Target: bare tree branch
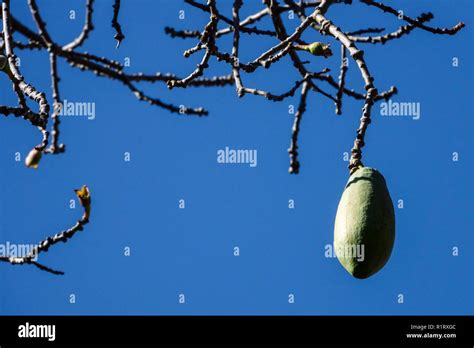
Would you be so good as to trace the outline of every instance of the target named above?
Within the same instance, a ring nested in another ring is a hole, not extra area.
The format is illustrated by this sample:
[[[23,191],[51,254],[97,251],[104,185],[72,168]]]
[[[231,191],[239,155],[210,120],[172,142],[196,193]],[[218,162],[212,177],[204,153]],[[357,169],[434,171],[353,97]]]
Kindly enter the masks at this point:
[[[187,76],[181,77],[171,72],[129,72],[123,64],[107,57],[79,50],[90,38],[94,26],[92,19],[95,1],[86,0],[84,25],[79,35],[63,46],[58,44],[47,29],[36,0],[28,0],[28,5],[36,28],[32,29],[10,13],[10,0],[3,0],[1,13],[3,28],[0,44],[0,70],[6,74],[18,98],[18,105],[0,105],[0,115],[23,118],[42,131],[42,141],[30,151],[25,161],[27,166],[36,168],[43,154],[58,154],[65,151],[65,144],[59,144],[61,100],[59,86],[58,62],[61,58],[72,67],[121,83],[140,100],[176,114],[203,116],[208,115],[208,111],[202,107],[195,108],[169,103],[157,97],[146,94],[142,88],[146,84],[165,84],[169,89],[235,86],[238,98],[250,94],[272,101],[279,101],[293,97],[299,91],[299,105],[294,117],[289,152],[290,162],[289,173],[297,174],[301,167],[298,157],[298,140],[302,117],[306,110],[310,92],[320,95],[335,103],[335,114],[342,114],[342,101],[344,96],[363,101],[362,114],[353,147],[349,168],[350,174],[362,166],[362,149],[365,144],[365,135],[371,120],[371,108],[376,101],[387,100],[398,92],[394,85],[382,92],[377,91],[363,52],[355,45],[361,43],[381,44],[404,37],[419,29],[435,34],[455,35],[465,26],[462,21],[451,28],[437,28],[425,24],[434,18],[432,13],[423,13],[414,19],[383,3],[371,0],[359,0],[364,4],[395,16],[407,23],[392,32],[384,33],[386,29],[370,27],[347,31],[335,25],[326,14],[330,7],[336,4],[352,5],[353,0],[309,0],[305,1],[287,0],[263,0],[263,7],[241,18],[242,8],[251,1],[233,0],[231,17],[225,15],[218,9],[218,0],[207,0],[205,4],[194,0],[183,0],[189,6],[209,15],[209,19],[204,28],[177,29],[169,26],[165,26],[165,32],[170,38],[197,40],[196,44],[183,52],[185,58],[195,54],[202,54],[201,60]],[[45,94],[26,82],[16,63],[15,51],[33,50],[48,53],[50,62],[52,113]],[[281,94],[275,94],[260,88],[256,82],[251,88],[246,83],[249,75],[263,68],[271,74],[272,66],[285,61],[292,64],[284,81],[289,81],[290,72],[297,72],[294,84]],[[66,242],[88,223],[90,212],[90,198],[88,188],[76,191],[84,209],[84,215],[74,226],[39,243],[35,249],[39,254],[60,241]],[[341,46],[341,63],[337,80],[326,67],[313,72],[307,63],[314,61],[320,63],[332,56],[330,44],[324,41],[326,35],[338,40]],[[244,36],[261,36],[269,42],[265,47],[257,51],[251,60],[243,63],[240,58]],[[356,64],[365,89],[360,91],[347,87],[346,76],[349,68],[346,63],[347,53]],[[55,274],[63,273],[39,263],[29,255],[22,258],[0,258],[0,260],[12,264],[30,264],[44,271]],[[121,4],[121,0],[114,0],[112,22],[118,47],[125,37],[118,19]],[[208,69],[215,60],[225,66],[227,70],[219,75],[209,76]],[[219,48],[220,39],[232,34],[231,50]],[[27,97],[38,105],[38,111],[31,110],[27,103]],[[52,121],[50,147],[47,126],[50,116]],[[296,25],[282,16],[296,15]],[[267,28],[260,22],[268,18],[273,27]],[[305,42],[303,38],[317,36],[316,42]]]
[[[84,215],[70,228],[54,235],[46,238],[35,245],[29,253],[28,255],[20,256],[16,255],[12,256],[0,256],[0,261],[9,263],[13,265],[19,265],[32,264],[42,270],[58,275],[64,274],[63,272],[54,270],[50,268],[40,264],[36,261],[40,254],[47,252],[51,247],[61,242],[65,243],[70,239],[78,232],[83,230],[85,225],[89,222],[90,211],[91,207],[91,199],[89,191],[87,187],[83,185],[83,189],[75,190],[79,198],[80,202],[84,209]]]
[[[398,17],[399,15],[404,20],[410,24],[414,26],[435,34],[441,34],[454,35],[466,25],[462,22],[460,22],[451,28],[442,28],[430,27],[425,25],[417,19],[413,19],[403,14],[403,12],[398,11],[393,8],[382,3],[371,0],[360,0],[361,2],[370,6],[373,6],[380,9],[384,12],[390,13]]]

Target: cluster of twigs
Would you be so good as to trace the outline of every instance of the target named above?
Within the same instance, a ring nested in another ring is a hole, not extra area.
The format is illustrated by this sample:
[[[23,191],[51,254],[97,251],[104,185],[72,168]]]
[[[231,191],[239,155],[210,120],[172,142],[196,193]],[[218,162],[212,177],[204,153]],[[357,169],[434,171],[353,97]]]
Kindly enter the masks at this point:
[[[170,73],[128,73],[120,62],[80,50],[81,46],[88,40],[93,29],[93,19],[94,0],[86,0],[84,26],[80,34],[67,45],[59,45],[48,31],[35,0],[27,0],[36,28],[29,27],[13,16],[10,10],[10,0],[3,0],[2,7],[3,33],[0,48],[0,67],[8,75],[18,99],[18,106],[0,106],[0,114],[24,118],[39,129],[42,135],[41,142],[30,152],[30,166],[37,165],[42,154],[58,154],[65,151],[65,146],[59,142],[60,111],[61,105],[57,60],[62,58],[72,66],[122,83],[140,100],[178,114],[205,116],[209,112],[201,107],[195,108],[175,105],[145,94],[139,85],[143,83],[165,83],[170,88],[235,86],[237,95],[241,97],[250,94],[264,97],[272,101],[281,101],[300,92],[298,109],[294,117],[289,153],[290,159],[289,173],[298,173],[300,166],[298,158],[298,136],[307,101],[312,91],[334,101],[336,114],[341,114],[343,96],[364,101],[360,123],[351,153],[349,168],[351,173],[361,166],[362,151],[366,131],[371,119],[371,109],[374,103],[380,100],[387,100],[397,92],[395,86],[379,93],[364,57],[364,51],[358,48],[358,44],[382,44],[404,37],[417,28],[436,34],[455,35],[465,24],[460,23],[448,30],[425,25],[434,17],[432,13],[424,13],[415,18],[409,17],[395,9],[382,3],[371,0],[357,0],[373,8],[397,16],[405,24],[394,31],[383,34],[385,28],[370,28],[349,32],[342,30],[326,16],[328,10],[335,4],[351,5],[353,0],[263,0],[262,9],[244,18],[240,16],[244,0],[233,0],[231,15],[227,16],[219,11],[217,0],[207,0],[206,4],[193,0],[183,0],[189,5],[209,15],[209,21],[202,30],[165,27],[165,33],[174,38],[197,40],[196,44],[184,52],[184,58],[202,52],[201,61],[188,76],[180,77]],[[17,50],[38,50],[49,53],[53,107],[52,113],[46,94],[25,81],[15,63]],[[258,88],[248,87],[244,82],[245,77],[259,69],[268,69],[287,56],[300,77],[285,93],[277,94]],[[310,43],[303,40],[303,34],[312,32],[318,37],[331,36],[339,42],[341,47],[341,68],[337,79],[331,76],[328,68],[317,72],[308,70],[305,60],[314,55],[314,59],[329,58],[332,54],[329,45],[316,40]],[[253,60],[242,62],[239,57],[241,39],[242,35],[256,35],[268,37],[273,44]],[[359,92],[346,87],[346,75],[348,68],[346,61],[349,57],[355,62],[364,83],[364,90]],[[117,48],[125,38],[119,20],[120,0],[114,0],[113,7],[112,25],[116,32]],[[221,76],[204,76],[213,59],[228,65],[230,74]],[[223,51],[218,45],[219,38],[232,34],[232,46],[230,52]],[[281,17],[291,12],[298,18],[297,25],[290,29]],[[273,29],[263,29],[257,25],[264,18],[270,18]],[[27,105],[26,98],[33,100],[39,107],[35,112]],[[50,117],[52,121],[51,131],[47,131]],[[333,93],[325,91],[325,87],[333,89]],[[33,263],[27,261],[10,263]]]

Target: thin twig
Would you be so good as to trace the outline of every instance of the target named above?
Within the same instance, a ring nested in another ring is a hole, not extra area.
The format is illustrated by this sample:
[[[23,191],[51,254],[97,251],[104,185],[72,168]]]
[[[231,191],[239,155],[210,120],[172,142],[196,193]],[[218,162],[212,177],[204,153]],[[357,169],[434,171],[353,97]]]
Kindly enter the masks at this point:
[[[117,42],[116,48],[120,48],[119,47],[121,43],[125,38],[125,37],[122,31],[120,23],[118,21],[118,16],[119,14],[121,1],[119,0],[114,0],[113,11],[112,26],[116,31],[116,35],[115,33],[114,38]]]
[[[54,270],[38,263],[37,260],[40,254],[47,252],[53,246],[61,242],[66,243],[69,239],[73,238],[76,233],[83,230],[85,225],[89,222],[90,206],[91,203],[90,196],[86,196],[87,201],[85,203],[80,199],[81,204],[84,208],[84,214],[71,228],[64,230],[37,243],[27,255],[21,256],[16,255],[14,256],[6,255],[0,256],[0,262],[7,262],[13,265],[19,265],[32,264],[41,269],[42,270],[58,275],[64,274],[63,272]]]
[[[57,57],[55,53],[50,53],[50,62],[51,80],[53,103],[53,112],[51,116],[53,123],[51,134],[52,138],[52,142],[49,148],[45,150],[45,153],[50,153],[54,154],[61,153],[65,151],[65,144],[59,144],[59,139],[60,129],[59,131],[60,120],[59,115],[61,111],[62,107],[59,91],[59,83],[60,79],[58,75],[57,68]]]
[[[342,44],[341,47],[341,62],[338,88],[336,96],[336,114],[341,116],[342,112],[342,99],[344,90],[345,80],[346,73],[348,69],[347,62],[346,53],[346,49]]]
[[[64,50],[71,50],[79,47],[83,45],[83,44],[88,38],[90,33],[94,28],[92,21],[93,8],[93,4],[94,0],[87,0],[86,4],[86,8],[85,21],[84,26],[79,36],[71,42],[63,47]]]
[[[298,160],[298,138],[300,129],[300,125],[303,115],[306,110],[306,103],[309,90],[309,86],[307,82],[304,82],[301,91],[300,102],[296,113],[295,113],[290,146],[288,150],[290,161],[289,174],[299,174],[300,164]]]

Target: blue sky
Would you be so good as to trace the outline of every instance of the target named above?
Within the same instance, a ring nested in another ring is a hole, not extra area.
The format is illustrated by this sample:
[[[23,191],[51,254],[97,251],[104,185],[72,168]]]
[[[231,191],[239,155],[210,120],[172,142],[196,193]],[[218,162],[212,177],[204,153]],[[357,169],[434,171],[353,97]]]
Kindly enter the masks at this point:
[[[403,39],[376,46],[365,45],[367,62],[380,91],[395,85],[400,91],[392,101],[421,103],[421,119],[380,116],[380,105],[376,103],[364,150],[364,164],[378,169],[384,174],[394,203],[403,198],[405,208],[396,210],[396,241],[390,261],[380,272],[365,281],[350,277],[336,259],[324,257],[324,246],[332,243],[335,212],[349,173],[342,153],[350,151],[360,116],[361,102],[344,98],[343,116],[335,116],[332,101],[311,93],[300,133],[301,174],[288,175],[288,150],[293,120],[287,107],[298,102],[296,97],[277,104],[251,95],[238,100],[234,88],[169,90],[163,85],[147,85],[146,92],[176,103],[209,108],[209,118],[179,116],[138,101],[123,85],[68,66],[62,59],[59,63],[61,97],[70,101],[96,103],[96,119],[63,118],[61,140],[67,144],[66,154],[43,158],[38,170],[28,169],[14,158],[16,151],[24,156],[39,139],[38,131],[20,119],[0,117],[0,243],[34,243],[71,225],[82,215],[80,209],[69,209],[69,200],[74,198],[73,189],[87,183],[92,192],[93,206],[90,225],[66,244],[57,245],[39,259],[42,263],[67,273],[57,277],[31,267],[0,264],[0,314],[342,314],[473,314],[473,105],[472,1],[395,1],[413,18],[426,11],[434,12],[433,26],[451,26],[462,20],[467,27],[455,36],[437,36],[418,30]],[[129,72],[172,72],[183,76],[193,70],[201,55],[185,60],[181,53],[196,43],[192,40],[171,39],[164,34],[164,26],[198,30],[208,21],[207,15],[178,1],[123,1],[120,20],[126,38],[117,51],[111,26],[111,1],[97,1],[93,20],[96,28],[83,49],[121,61],[130,57]],[[38,1],[51,35],[59,43],[68,43],[83,28],[83,2]],[[327,13],[338,26],[351,30],[380,25],[394,31],[401,23],[394,17],[356,2],[353,6],[336,5]],[[298,77],[287,59],[269,69],[245,77],[246,85],[284,93]],[[46,52],[18,52],[25,78],[50,96],[49,62]],[[217,151],[226,147],[258,150],[258,166],[217,164]],[[306,41],[331,41],[336,56],[331,59],[307,57],[312,71],[330,67],[335,78],[339,75],[339,46],[329,38],[308,31]],[[247,61],[274,44],[272,40],[243,37],[242,60]],[[26,5],[15,1],[11,8],[16,17],[33,27]],[[361,91],[364,85],[353,63],[346,78],[349,87]],[[0,104],[15,105],[16,99],[4,76]],[[212,61],[208,74],[228,72],[226,65]],[[243,8],[243,16],[262,5],[257,0]],[[230,51],[230,37],[217,43]],[[220,11],[230,15],[230,0]],[[178,209],[178,199],[185,199],[186,209]],[[452,57],[459,57],[459,68],[452,67]],[[68,19],[70,9],[78,12],[75,20]],[[186,20],[177,19],[180,10],[185,9]],[[295,200],[295,210],[288,209],[288,199]],[[69,294],[76,294],[76,304],[69,304]],[[131,162],[124,162],[124,151],[131,154]],[[240,247],[240,257],[233,256],[233,247]],[[124,247],[131,247],[131,256],[124,257]],[[295,294],[295,303],[288,304],[288,294]],[[185,294],[186,304],[178,303],[179,294]],[[452,247],[459,247],[459,256],[452,256]],[[399,293],[404,295],[404,304],[397,303]],[[453,152],[460,154],[457,163],[452,160]]]

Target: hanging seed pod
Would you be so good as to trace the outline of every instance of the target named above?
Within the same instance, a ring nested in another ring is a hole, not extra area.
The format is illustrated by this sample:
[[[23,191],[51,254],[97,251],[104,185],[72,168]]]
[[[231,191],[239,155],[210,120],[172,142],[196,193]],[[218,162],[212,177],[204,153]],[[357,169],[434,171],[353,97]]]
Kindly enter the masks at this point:
[[[395,234],[395,220],[393,204],[383,175],[374,168],[363,167],[358,169],[350,176],[338,206],[335,222],[334,235],[334,246],[338,259],[345,269],[355,278],[364,279],[379,271],[386,263],[390,257],[394,242]]]
[[[26,158],[25,160],[25,164],[27,167],[37,169],[39,165],[39,163],[42,157],[42,151],[40,151],[35,148],[33,148],[29,153]]]

